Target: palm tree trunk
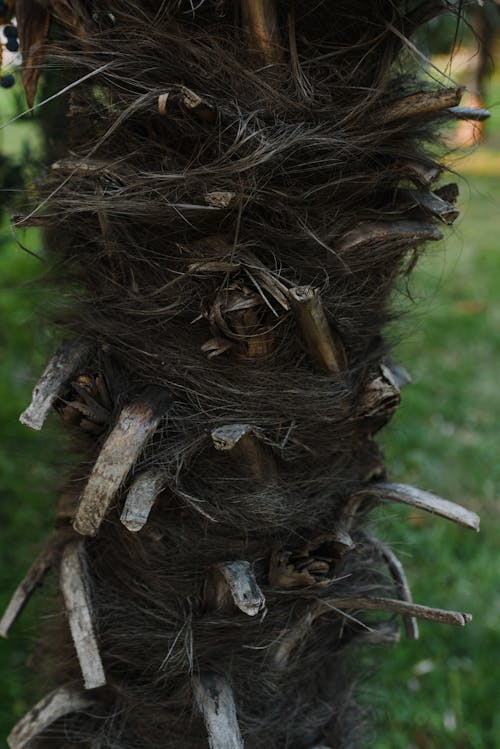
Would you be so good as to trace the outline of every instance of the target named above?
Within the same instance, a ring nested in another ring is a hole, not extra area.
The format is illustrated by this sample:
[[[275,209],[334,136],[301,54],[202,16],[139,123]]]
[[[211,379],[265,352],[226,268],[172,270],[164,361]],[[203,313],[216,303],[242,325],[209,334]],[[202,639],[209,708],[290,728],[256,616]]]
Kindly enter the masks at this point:
[[[390,296],[399,277],[411,270],[424,242],[441,239],[440,225],[457,217],[455,185],[434,186],[442,170],[429,154],[437,124],[476,113],[460,109],[460,88],[433,88],[416,78],[405,53],[412,31],[444,7],[426,2],[409,12],[406,3],[383,0],[320,0],[162,1],[109,0],[94,7],[76,0],[51,0],[52,30],[58,22],[66,40],[48,44],[45,59],[73,73],[66,155],[49,169],[41,204],[58,303],[55,317],[63,342],[38,383],[21,421],[38,430],[54,406],[70,431],[82,460],[61,490],[55,535],[14,597],[0,627],[5,635],[32,591],[52,566],[61,581],[60,615],[45,638],[54,690],[11,731],[10,748],[36,746],[129,749],[226,749],[356,747],[362,742],[363,722],[353,686],[361,681],[360,647],[395,643],[401,614],[408,637],[418,637],[417,618],[463,626],[469,615],[414,604],[401,562],[369,529],[368,515],[384,503],[406,503],[477,530],[478,516],[430,493],[388,481],[382,454],[374,438],[396,410],[407,375],[391,358],[384,332],[393,315]]]

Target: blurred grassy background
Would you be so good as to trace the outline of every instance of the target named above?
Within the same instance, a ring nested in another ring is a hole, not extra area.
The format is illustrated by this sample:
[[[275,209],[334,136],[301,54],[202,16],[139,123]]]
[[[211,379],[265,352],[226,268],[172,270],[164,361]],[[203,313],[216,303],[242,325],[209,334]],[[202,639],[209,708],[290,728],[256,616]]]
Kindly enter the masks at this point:
[[[379,675],[363,687],[367,702],[375,705],[379,723],[375,749],[429,749],[436,747],[463,749],[487,749],[499,746],[500,716],[497,710],[495,662],[500,652],[498,560],[500,549],[500,514],[495,500],[500,487],[497,446],[500,405],[497,378],[500,349],[500,255],[496,241],[500,230],[500,117],[490,123],[488,143],[465,157],[457,155],[453,164],[461,173],[461,217],[445,243],[429,247],[407,287],[398,290],[396,302],[413,311],[393,333],[404,340],[395,352],[412,374],[413,384],[404,390],[402,406],[383,437],[392,479],[411,483],[467,505],[482,514],[482,533],[478,536],[441,520],[399,508],[377,512],[378,534],[392,543],[404,562],[416,602],[474,612],[474,622],[463,630],[422,622],[420,642],[403,642],[381,654]],[[31,389],[50,347],[40,315],[51,299],[33,281],[43,273],[43,263],[16,246],[4,211],[0,241],[0,413],[2,444],[0,455],[0,605],[2,609],[52,526],[53,489],[66,460],[51,426],[41,434],[32,433],[18,424],[18,416],[29,400]],[[43,616],[43,595],[38,595],[23,614],[8,641],[0,641],[0,733],[3,737],[28,707],[32,698],[25,688],[26,660],[34,646],[38,619]],[[21,154],[27,139],[35,155],[39,144],[34,122],[21,122],[0,131],[0,153]],[[17,232],[18,241],[42,255],[37,231]],[[4,122],[15,108],[15,101],[3,91],[0,97],[0,121]],[[491,102],[500,101],[500,79],[491,89]],[[407,290],[416,302],[409,306]]]

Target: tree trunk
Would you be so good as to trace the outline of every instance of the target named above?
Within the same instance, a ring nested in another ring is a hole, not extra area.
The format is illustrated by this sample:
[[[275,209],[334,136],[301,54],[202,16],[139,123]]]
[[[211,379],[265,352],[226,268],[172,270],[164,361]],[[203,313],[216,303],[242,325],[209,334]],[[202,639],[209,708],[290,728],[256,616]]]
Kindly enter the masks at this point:
[[[443,3],[427,3],[407,11],[407,3],[384,0],[279,0],[164,0],[87,2],[52,0],[46,59],[72,73],[66,156],[50,166],[39,208],[24,222],[45,220],[58,304],[55,320],[64,341],[34,390],[33,401],[20,419],[38,430],[52,407],[59,412],[83,458],[60,492],[56,540],[29,572],[1,626],[4,635],[50,564],[60,576],[64,617],[56,617],[47,640],[54,690],[11,731],[9,748],[33,746],[135,749],[340,748],[360,746],[363,724],[353,685],[361,681],[359,647],[397,642],[401,614],[408,637],[418,637],[417,618],[464,626],[469,615],[414,604],[402,565],[392,551],[368,531],[368,514],[384,503],[402,502],[478,530],[478,516],[430,493],[387,481],[382,453],[374,438],[396,410],[407,375],[391,358],[383,332],[393,317],[390,295],[398,278],[411,270],[424,242],[442,238],[439,226],[455,219],[456,186],[434,187],[442,169],[429,154],[437,124],[474,114],[460,109],[460,88],[432,88],[414,75],[404,51],[415,28],[443,10]],[[18,2],[18,23],[28,23],[31,3]],[[45,39],[41,23],[28,38]]]

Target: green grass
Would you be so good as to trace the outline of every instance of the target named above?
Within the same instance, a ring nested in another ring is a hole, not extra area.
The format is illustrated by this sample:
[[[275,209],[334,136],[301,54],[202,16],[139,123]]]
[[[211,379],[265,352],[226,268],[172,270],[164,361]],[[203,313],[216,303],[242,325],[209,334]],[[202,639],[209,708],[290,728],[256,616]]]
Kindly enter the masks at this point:
[[[498,217],[500,210],[500,181],[498,177],[474,177],[468,185],[462,180],[462,207],[464,216],[446,243],[445,252],[431,248],[410,282],[411,294],[417,298],[415,314],[405,321],[406,339],[396,352],[412,374],[414,381],[404,392],[402,405],[383,438],[392,479],[411,483],[460,502],[482,514],[481,535],[450,526],[446,521],[401,509],[379,514],[378,532],[395,546],[403,558],[416,602],[474,613],[474,620],[465,630],[422,622],[419,642],[404,642],[382,657],[376,692],[367,695],[377,702],[380,722],[376,749],[446,747],[481,749],[498,746],[500,715],[496,709],[497,684],[494,663],[500,652],[498,565],[500,550],[500,514],[495,499],[500,493],[500,467],[498,461],[498,437],[500,418],[497,374],[500,357],[500,255],[497,249]]]
[[[34,381],[43,367],[50,344],[37,309],[47,310],[49,300],[46,292],[34,282],[43,272],[43,263],[22,249],[22,245],[42,255],[40,235],[36,230],[17,231],[14,237],[9,225],[9,196],[3,194],[0,224],[0,412],[1,434],[0,467],[0,608],[2,612],[13,589],[22,577],[53,525],[53,491],[62,460],[55,432],[51,427],[42,435],[30,432],[18,422],[18,416],[28,403]],[[25,686],[27,679],[26,658],[33,651],[42,610],[39,596],[24,613],[7,641],[0,640],[0,744],[17,718],[26,711],[31,702],[31,696]],[[20,157],[28,151],[33,155],[39,148],[39,135],[33,122],[21,122],[0,131],[0,153]],[[3,90],[0,97],[0,122],[4,122],[17,110],[16,92]]]
[[[458,164],[469,180],[462,180],[462,217],[444,245],[430,246],[408,286],[415,303],[410,305],[403,285],[396,298],[399,305],[411,312],[392,334],[404,340],[397,348],[397,358],[409,368],[415,382],[404,390],[402,406],[382,437],[392,478],[426,488],[465,504],[481,514],[483,529],[480,535],[454,527],[451,523],[396,507],[378,512],[375,522],[379,534],[392,543],[404,562],[416,602],[473,612],[474,620],[465,630],[423,622],[419,642],[403,641],[393,649],[380,652],[380,673],[364,687],[365,699],[377,708],[379,738],[370,744],[378,749],[492,749],[498,745],[500,714],[497,710],[497,662],[500,651],[498,564],[500,549],[500,511],[495,499],[500,493],[500,471],[497,454],[500,403],[497,371],[500,351],[500,255],[497,249],[500,208],[500,117],[493,127],[491,143]],[[2,427],[2,450],[0,454],[0,607],[5,604],[53,524],[54,487],[65,463],[54,431],[50,427],[37,435],[22,427],[16,419],[29,400],[31,388],[50,347],[36,308],[48,305],[47,294],[31,282],[40,275],[40,262],[14,245],[5,218],[0,233],[0,416]],[[43,609],[43,594],[39,594],[23,614],[8,641],[0,641],[0,736],[4,736],[33,700],[26,688],[26,659],[33,648]],[[32,122],[3,131],[3,149],[20,149],[25,135],[37,144]],[[38,252],[40,237],[33,231],[18,235],[22,243]]]

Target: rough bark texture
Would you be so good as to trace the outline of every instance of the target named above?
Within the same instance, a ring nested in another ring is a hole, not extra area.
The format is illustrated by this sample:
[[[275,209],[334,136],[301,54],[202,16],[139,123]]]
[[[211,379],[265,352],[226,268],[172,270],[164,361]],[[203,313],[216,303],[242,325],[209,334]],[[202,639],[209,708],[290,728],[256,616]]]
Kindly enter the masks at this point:
[[[363,723],[352,686],[364,676],[356,666],[360,647],[397,641],[391,616],[403,615],[409,635],[416,638],[415,616],[463,626],[468,616],[413,604],[404,571],[390,550],[365,532],[368,513],[386,500],[413,504],[477,530],[477,517],[430,494],[387,482],[382,454],[373,437],[396,410],[407,374],[391,360],[383,331],[392,318],[391,293],[399,277],[411,269],[424,242],[442,237],[434,222],[454,220],[455,187],[436,188],[442,169],[429,154],[437,126],[454,118],[462,90],[425,84],[404,55],[406,34],[453,4],[393,0],[245,1],[123,0],[54,0],[48,59],[75,82],[68,100],[68,156],[49,169],[40,210],[19,222],[46,222],[48,247],[62,299],[57,320],[64,341],[81,341],[86,356],[64,378],[43,376],[57,389],[42,402],[53,402],[81,446],[82,462],[63,491],[58,523],[82,542],[63,554],[63,587],[70,621],[54,624],[54,685],[64,685],[69,699],[39,722],[33,746],[104,749],[220,749],[245,746],[249,749],[343,749],[360,746]],[[79,699],[83,663],[107,683]],[[84,601],[84,612],[75,612],[76,598]]]

